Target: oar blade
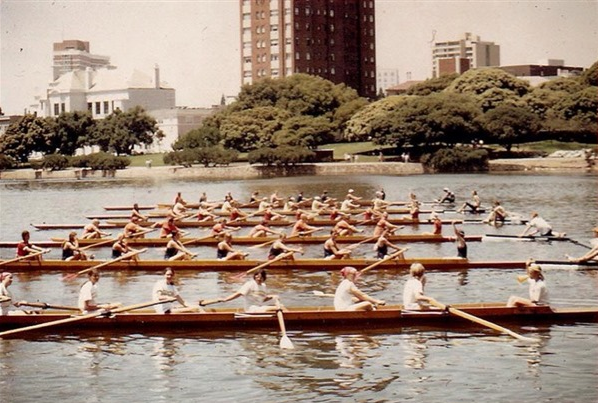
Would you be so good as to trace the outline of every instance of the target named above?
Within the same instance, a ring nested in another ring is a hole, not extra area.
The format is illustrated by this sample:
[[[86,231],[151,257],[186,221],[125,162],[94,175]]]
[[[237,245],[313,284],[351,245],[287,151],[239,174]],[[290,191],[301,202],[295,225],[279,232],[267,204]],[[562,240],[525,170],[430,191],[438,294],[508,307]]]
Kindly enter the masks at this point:
[[[295,348],[292,342],[289,337],[286,334],[282,336],[280,340],[280,348],[283,349],[293,349]]]

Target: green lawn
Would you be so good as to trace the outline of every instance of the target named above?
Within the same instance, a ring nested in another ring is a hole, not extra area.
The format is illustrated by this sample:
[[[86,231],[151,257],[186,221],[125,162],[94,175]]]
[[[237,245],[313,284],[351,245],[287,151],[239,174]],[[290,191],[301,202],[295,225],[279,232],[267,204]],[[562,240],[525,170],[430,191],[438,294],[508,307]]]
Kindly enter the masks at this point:
[[[164,154],[147,154],[141,155],[130,156],[131,162],[131,167],[146,167],[146,160],[151,160],[154,167],[164,166],[163,157]]]

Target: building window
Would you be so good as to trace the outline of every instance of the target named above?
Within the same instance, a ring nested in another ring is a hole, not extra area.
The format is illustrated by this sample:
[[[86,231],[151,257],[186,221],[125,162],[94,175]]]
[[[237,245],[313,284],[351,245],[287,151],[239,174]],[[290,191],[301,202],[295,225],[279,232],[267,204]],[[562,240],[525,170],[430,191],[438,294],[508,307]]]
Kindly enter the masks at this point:
[[[90,113],[92,112],[92,103],[90,102],[87,103],[87,108]]]
[[[59,115],[59,109],[60,105],[58,103],[54,103],[56,104],[53,104],[54,108],[54,114],[55,116]]]
[[[66,107],[65,103],[61,103],[61,111],[62,113],[66,112]]]
[[[103,103],[104,109],[104,114],[108,114],[109,112],[109,103],[108,101],[104,101]]]
[[[296,52],[295,57],[296,60],[300,60],[300,53],[298,52]]]
[[[95,102],[95,114],[98,115],[101,113],[101,103],[99,102]]]

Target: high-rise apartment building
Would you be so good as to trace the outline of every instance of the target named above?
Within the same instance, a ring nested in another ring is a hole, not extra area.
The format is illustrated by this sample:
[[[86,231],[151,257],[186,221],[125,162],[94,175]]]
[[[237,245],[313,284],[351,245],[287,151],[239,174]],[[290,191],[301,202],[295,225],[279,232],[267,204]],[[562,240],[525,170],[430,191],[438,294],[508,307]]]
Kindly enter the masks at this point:
[[[240,0],[241,32],[241,67],[243,84],[251,83],[265,77],[278,78],[286,77],[296,73],[303,73],[320,76],[337,84],[342,83],[355,89],[361,96],[373,99],[376,95],[375,14],[374,0]]]
[[[65,73],[77,70],[84,70],[88,67],[93,69],[100,68],[106,68],[110,69],[115,67],[110,65],[110,58],[106,56],[94,55],[90,53],[90,49],[89,42],[77,40],[65,40],[65,41],[53,44],[53,80],[55,80]]]
[[[437,77],[444,74],[458,73],[460,74],[472,68],[495,66],[500,66],[500,46],[493,43],[481,41],[479,36],[475,36],[470,33],[465,33],[463,38],[453,41],[435,42],[432,51],[432,63],[433,67],[432,76]]]
[[[386,95],[386,90],[391,87],[393,87],[399,84],[399,69],[379,68],[377,71],[377,86],[378,92],[383,91]]]

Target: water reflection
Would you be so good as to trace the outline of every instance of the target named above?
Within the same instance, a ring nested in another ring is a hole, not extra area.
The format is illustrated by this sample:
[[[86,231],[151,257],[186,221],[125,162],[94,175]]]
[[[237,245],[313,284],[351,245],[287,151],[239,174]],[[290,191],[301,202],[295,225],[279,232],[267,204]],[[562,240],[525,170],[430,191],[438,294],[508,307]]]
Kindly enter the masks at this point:
[[[428,348],[427,345],[427,337],[420,333],[405,333],[402,338],[401,347],[404,354],[404,365],[406,368],[417,369],[417,370],[425,368]]]

